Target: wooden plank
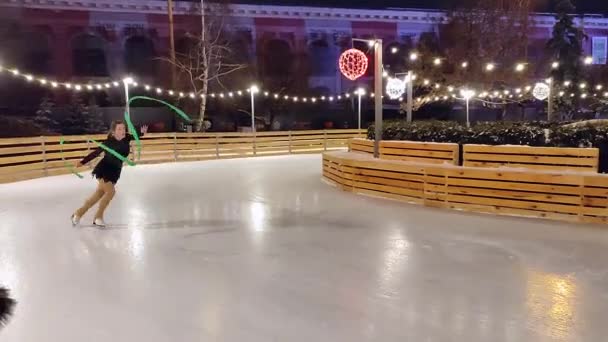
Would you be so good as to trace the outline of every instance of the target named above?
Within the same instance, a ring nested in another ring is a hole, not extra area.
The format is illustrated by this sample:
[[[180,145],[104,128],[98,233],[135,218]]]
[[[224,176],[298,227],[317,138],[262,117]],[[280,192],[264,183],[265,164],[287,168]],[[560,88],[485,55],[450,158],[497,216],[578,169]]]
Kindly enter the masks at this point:
[[[0,165],[14,164],[21,163],[32,162],[43,161],[43,156],[41,152],[40,154],[28,155],[19,156],[11,157],[6,157],[0,158]]]
[[[447,162],[449,162],[445,159],[437,159],[420,157],[406,156],[389,155],[385,154],[381,154],[380,158],[382,159],[391,160],[395,160],[408,161],[424,163],[433,164],[443,164]]]
[[[582,182],[582,175],[559,173],[561,172],[534,172],[522,170],[511,170],[505,169],[501,170],[474,168],[455,168],[445,168],[444,172],[448,177],[461,178],[469,178],[487,180],[522,182],[545,184],[566,185],[574,185],[579,186]]]
[[[352,177],[354,181],[376,184],[392,186],[396,187],[417,190],[423,191],[424,187],[424,183],[418,182],[414,182],[399,180],[392,179],[379,177],[367,176],[354,174]]]
[[[473,187],[484,188],[496,188],[508,190],[523,191],[556,194],[575,195],[579,195],[581,190],[579,186],[569,186],[553,185],[517,182],[500,182],[489,180],[458,178],[449,177],[447,180],[448,185],[453,186]]]
[[[390,199],[408,203],[417,204],[421,204],[425,201],[418,197],[414,197],[401,195],[379,191],[359,188],[356,188],[352,191],[355,193],[361,194],[373,197],[377,197]]]
[[[538,202],[521,200],[497,199],[493,198],[472,196],[466,195],[449,194],[442,199],[452,203],[455,202],[460,203],[477,204],[512,208],[527,209],[539,211],[544,211],[573,214],[579,214],[582,207],[575,205],[570,205]]]
[[[464,153],[489,153],[520,154],[543,155],[551,155],[569,157],[599,157],[599,149],[595,148],[574,148],[552,147],[533,147],[527,146],[505,145],[492,146],[488,145],[480,145],[468,144],[463,146]]]
[[[452,160],[454,156],[454,152],[450,152],[427,150],[403,149],[381,147],[379,152],[383,155],[408,156],[421,157],[436,159]]]
[[[420,190],[416,190],[396,187],[387,185],[368,183],[367,182],[355,181],[353,185],[355,187],[358,189],[363,189],[372,190],[400,195],[411,197],[420,198],[424,198],[424,191]]]
[[[507,168],[522,169],[542,170],[569,171],[592,172],[593,168],[582,166],[555,165],[529,164],[524,164],[510,163],[506,164],[502,163],[485,162],[465,161],[464,164],[465,167],[493,168],[502,168],[509,169]]]
[[[391,141],[383,140],[381,143],[381,147],[389,148],[404,149],[427,150],[438,151],[453,152],[451,153],[457,152],[459,148],[458,144],[448,143],[426,143],[422,142],[402,141]]]
[[[42,146],[40,145],[35,145],[31,146],[9,147],[0,148],[0,156],[5,155],[19,154],[34,153],[42,153]]]
[[[556,203],[579,205],[581,203],[581,199],[579,195],[561,195],[519,191],[508,190],[504,190],[497,188],[492,189],[471,187],[449,186],[447,187],[440,187],[450,194],[467,195],[472,195],[482,197],[489,197],[501,199],[508,199]]]
[[[595,158],[579,157],[574,158],[559,156],[550,156],[528,155],[516,155],[494,154],[466,153],[464,157],[466,161],[470,162],[475,161],[490,161],[503,163],[534,164],[570,165],[571,166],[586,166],[591,167],[595,165]]]

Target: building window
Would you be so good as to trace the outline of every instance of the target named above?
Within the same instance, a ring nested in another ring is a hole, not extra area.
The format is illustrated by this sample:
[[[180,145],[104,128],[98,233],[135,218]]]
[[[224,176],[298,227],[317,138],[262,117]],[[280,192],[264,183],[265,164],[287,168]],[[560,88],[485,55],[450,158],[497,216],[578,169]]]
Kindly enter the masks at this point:
[[[76,76],[105,77],[109,75],[106,62],[106,57],[104,47],[104,41],[99,37],[89,34],[82,34],[73,39],[72,44],[72,59],[74,75]]]
[[[608,54],[608,37],[592,37],[592,55],[594,64],[603,64],[601,65],[607,64]]]
[[[127,39],[125,43],[125,64],[127,72],[139,76],[156,76],[156,54],[154,44],[151,40],[143,36],[134,36]]]

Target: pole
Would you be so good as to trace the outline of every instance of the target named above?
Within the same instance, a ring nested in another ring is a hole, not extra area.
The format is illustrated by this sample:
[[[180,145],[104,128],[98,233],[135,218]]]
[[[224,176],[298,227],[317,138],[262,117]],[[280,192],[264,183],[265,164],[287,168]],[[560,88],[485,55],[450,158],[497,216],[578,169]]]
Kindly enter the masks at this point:
[[[470,123],[469,108],[469,102],[470,100],[468,96],[467,96],[465,100],[466,100],[466,117],[467,127],[470,127]]]
[[[253,147],[253,152],[255,156],[257,154],[256,141],[256,137],[255,116],[255,93],[257,89],[257,87],[252,87],[250,88],[251,98],[251,113],[252,123]]]
[[[254,96],[254,92],[253,87],[250,92],[251,92],[251,111],[252,123],[251,121],[252,127],[252,132],[254,132],[256,131],[255,124],[255,105]]]
[[[549,84],[548,103],[548,113],[547,111],[548,117],[548,121],[552,121],[553,119],[553,102],[552,98],[553,88],[553,82],[550,82]]]
[[[380,142],[382,138],[383,126],[382,128],[383,121],[382,104],[383,100],[382,95],[382,87],[383,83],[382,70],[383,66],[382,57],[383,48],[381,39],[375,39],[375,70],[374,74],[375,84],[374,90],[375,94],[375,130],[374,153],[374,158],[379,158]]]
[[[122,81],[123,82],[125,94],[125,111],[130,118],[130,111],[129,98],[130,100],[129,93],[129,86],[130,80],[126,79]]]
[[[361,93],[361,89],[359,89],[358,92],[358,129],[361,130],[361,99],[362,95]]]
[[[173,0],[167,0],[169,27],[169,37],[170,47],[171,69],[171,85],[174,90],[176,86],[176,69],[175,65],[176,59],[175,43],[174,32],[173,4]]]
[[[407,78],[407,122],[412,122],[413,118],[412,116],[413,100],[413,75],[412,71],[408,71]]]

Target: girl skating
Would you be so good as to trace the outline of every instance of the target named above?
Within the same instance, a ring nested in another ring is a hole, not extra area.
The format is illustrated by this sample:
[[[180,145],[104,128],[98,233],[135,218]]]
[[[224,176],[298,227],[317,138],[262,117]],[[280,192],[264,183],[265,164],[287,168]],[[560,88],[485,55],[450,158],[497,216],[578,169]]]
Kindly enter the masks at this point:
[[[104,216],[105,211],[115,194],[115,185],[120,177],[123,164],[121,160],[109,153],[104,153],[104,157],[93,169],[92,174],[98,181],[98,185],[94,194],[86,200],[82,207],[75,211],[71,219],[73,225],[78,225],[81,219],[89,209],[99,202],[99,206],[94,216],[93,225],[100,227],[105,227]],[[135,138],[131,135],[126,133],[126,124],[122,121],[114,121],[107,139],[103,144],[126,158],[130,152],[130,142]],[[77,168],[85,165],[97,157],[103,152],[102,148],[98,148],[77,163]],[[147,133],[147,126],[141,126],[141,135]]]

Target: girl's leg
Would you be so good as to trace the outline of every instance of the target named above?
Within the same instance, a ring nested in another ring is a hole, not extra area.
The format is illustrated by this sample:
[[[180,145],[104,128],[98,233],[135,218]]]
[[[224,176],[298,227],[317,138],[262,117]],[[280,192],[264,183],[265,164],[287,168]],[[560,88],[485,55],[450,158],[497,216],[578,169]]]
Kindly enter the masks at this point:
[[[86,200],[82,207],[77,210],[74,215],[80,218],[81,217],[93,206],[103,197],[104,193],[103,185],[103,181],[101,178],[98,182],[98,185],[96,190],[94,194]]]
[[[115,188],[113,182],[107,182],[101,181],[100,184],[103,190],[103,195],[100,201],[99,206],[94,218],[103,220],[104,213],[109,204],[113,198],[115,194]]]

